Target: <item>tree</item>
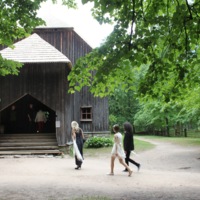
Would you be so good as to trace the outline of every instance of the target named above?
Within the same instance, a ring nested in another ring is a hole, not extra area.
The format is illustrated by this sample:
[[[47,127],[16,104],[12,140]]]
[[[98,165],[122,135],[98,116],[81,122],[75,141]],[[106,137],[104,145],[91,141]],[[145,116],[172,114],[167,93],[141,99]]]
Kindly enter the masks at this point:
[[[124,89],[131,90],[130,83],[134,80],[130,69],[146,64],[146,74],[140,81],[138,92],[143,95],[149,95],[153,97],[160,97],[164,98],[166,102],[180,94],[181,89],[186,87],[190,88],[197,82],[199,82],[200,56],[199,40],[200,30],[200,1],[160,0],[111,0],[107,1],[103,0],[82,0],[84,4],[88,2],[94,2],[93,15],[100,23],[115,23],[114,30],[101,47],[95,49],[85,57],[80,59],[76,64],[69,76],[70,84],[71,87],[70,92],[78,91],[84,86],[89,86],[92,93],[97,96],[105,96],[113,93],[114,89],[123,85]],[[90,72],[95,70],[95,75]]]
[[[85,86],[89,86],[92,93],[97,96],[105,96],[110,94],[119,86],[127,90],[132,89],[129,83],[133,80],[131,69],[146,64],[146,74],[140,81],[138,88],[139,94],[145,95],[149,95],[154,97],[161,96],[168,102],[171,98],[175,98],[181,92],[182,88],[193,88],[194,84],[199,83],[200,57],[199,39],[200,27],[200,2],[197,0],[133,0],[82,0],[82,3],[93,2],[94,4],[92,11],[95,18],[101,23],[114,23],[114,30],[101,47],[95,49],[85,57],[78,61],[70,74],[68,78],[70,82],[70,92],[78,91]],[[37,11],[44,0],[5,0],[0,2],[0,45],[3,45],[12,47],[13,42],[27,36],[38,25],[44,24],[43,20],[37,17]],[[19,63],[3,60],[0,55],[0,75],[16,74],[20,66]],[[61,1],[69,7],[76,7],[75,0],[63,0]],[[56,2],[56,0],[51,1]]]
[[[117,123],[118,124],[121,126],[122,126],[124,122],[128,121],[132,124],[134,124],[135,116],[139,108],[138,107],[138,101],[133,91],[130,91],[126,93],[124,93],[124,90],[120,88],[119,88],[115,90],[114,94],[109,96],[109,124],[112,126]]]
[[[42,20],[43,19],[37,17],[37,11],[40,7],[41,3],[47,1],[45,0],[3,0],[1,1],[0,2],[0,46],[2,46],[14,48],[13,43],[17,40],[19,40],[28,36],[32,32],[35,27],[46,23]],[[4,59],[3,59],[1,55],[0,56],[0,76],[4,76],[10,74],[18,74],[18,70],[22,65],[20,63]],[[73,0],[62,0],[63,4],[68,5],[66,6],[74,8],[77,6],[76,5]],[[56,0],[52,0],[52,2],[56,3]]]

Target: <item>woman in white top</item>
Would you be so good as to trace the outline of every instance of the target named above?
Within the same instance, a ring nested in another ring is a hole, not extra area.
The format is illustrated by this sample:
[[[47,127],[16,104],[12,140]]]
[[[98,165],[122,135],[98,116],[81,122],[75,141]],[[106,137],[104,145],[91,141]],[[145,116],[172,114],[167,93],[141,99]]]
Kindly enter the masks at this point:
[[[132,172],[129,167],[124,161],[125,155],[125,153],[122,146],[122,135],[119,131],[119,124],[118,126],[117,124],[113,126],[113,131],[115,132],[114,139],[114,143],[111,153],[111,172],[107,175],[114,175],[114,162],[116,157],[118,157],[120,163],[128,170],[129,174],[130,177],[132,173]]]

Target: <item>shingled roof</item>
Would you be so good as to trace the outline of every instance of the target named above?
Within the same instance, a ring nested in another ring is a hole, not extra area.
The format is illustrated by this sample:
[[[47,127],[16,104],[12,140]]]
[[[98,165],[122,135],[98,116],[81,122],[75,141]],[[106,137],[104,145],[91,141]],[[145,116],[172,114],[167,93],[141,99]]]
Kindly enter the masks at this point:
[[[38,35],[35,33],[30,36],[14,44],[15,48],[13,49],[9,48],[9,47],[2,50],[0,52],[3,58],[20,62],[21,63],[70,63],[70,60],[53,46],[44,40]]]

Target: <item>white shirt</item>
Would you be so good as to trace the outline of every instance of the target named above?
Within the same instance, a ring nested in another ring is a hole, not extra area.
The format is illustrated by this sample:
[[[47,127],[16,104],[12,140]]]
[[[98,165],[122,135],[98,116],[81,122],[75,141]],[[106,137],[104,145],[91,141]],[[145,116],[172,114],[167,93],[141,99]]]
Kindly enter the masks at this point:
[[[125,153],[122,146],[122,134],[119,132],[115,134],[114,137],[114,144],[112,149],[111,154],[119,157],[120,158],[125,158]]]

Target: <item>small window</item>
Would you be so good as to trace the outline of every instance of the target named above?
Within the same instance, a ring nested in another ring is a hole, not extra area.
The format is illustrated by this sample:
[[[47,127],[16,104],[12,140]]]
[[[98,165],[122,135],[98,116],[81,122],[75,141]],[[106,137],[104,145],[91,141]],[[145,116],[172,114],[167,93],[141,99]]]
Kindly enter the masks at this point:
[[[81,107],[81,121],[92,121],[92,107]]]

